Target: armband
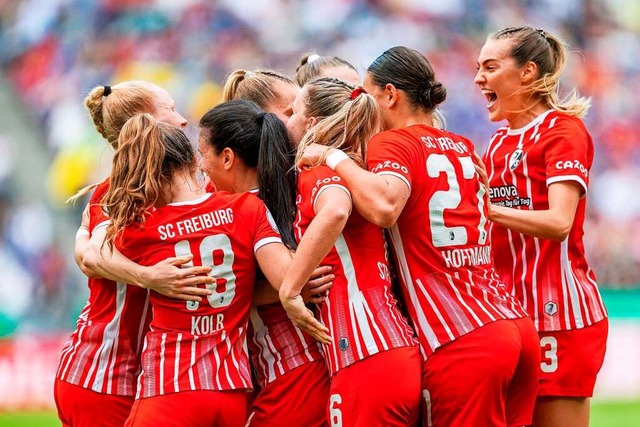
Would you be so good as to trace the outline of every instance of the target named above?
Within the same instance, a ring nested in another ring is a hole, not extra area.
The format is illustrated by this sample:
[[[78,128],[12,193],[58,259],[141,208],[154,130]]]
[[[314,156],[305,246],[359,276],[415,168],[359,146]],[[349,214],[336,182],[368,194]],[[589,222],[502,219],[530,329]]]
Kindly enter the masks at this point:
[[[76,240],[81,237],[84,236],[90,237],[90,233],[87,227],[85,226],[80,226],[76,234]]]
[[[349,156],[341,150],[337,150],[332,153],[326,157],[325,162],[326,166],[327,166],[333,170],[335,170],[335,169],[340,162],[344,160],[349,159]]]

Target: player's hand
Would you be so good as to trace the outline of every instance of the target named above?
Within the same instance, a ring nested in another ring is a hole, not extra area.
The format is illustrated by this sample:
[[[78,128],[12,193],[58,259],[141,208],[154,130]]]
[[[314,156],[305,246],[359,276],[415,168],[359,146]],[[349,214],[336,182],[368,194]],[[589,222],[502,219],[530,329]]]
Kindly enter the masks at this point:
[[[333,285],[334,275],[330,274],[332,269],[330,266],[320,266],[315,269],[310,278],[304,286],[301,293],[304,302],[318,304],[324,303],[328,295],[328,291]]]
[[[303,152],[297,163],[297,166],[303,168],[301,167],[315,166],[319,165],[325,159],[327,154],[330,149],[326,146],[313,143],[305,147]]]
[[[211,290],[197,286],[215,283],[215,278],[207,275],[211,271],[211,267],[205,266],[200,266],[194,267],[190,265],[194,255],[189,255],[168,258],[152,266],[143,268],[139,276],[138,284],[144,288],[153,290],[163,295],[173,298],[190,301],[201,301],[202,298],[212,294]],[[186,264],[190,264],[187,266],[182,266]]]
[[[487,195],[489,192],[489,183],[488,176],[485,165],[480,156],[474,150],[473,157],[473,161],[475,169],[479,176],[482,184],[485,188]]]
[[[88,203],[85,207],[82,214],[81,226],[87,228],[85,229],[89,230],[90,222],[90,203]]]
[[[301,296],[297,295],[292,297],[288,297],[281,294],[281,301],[289,317],[297,327],[306,332],[318,341],[324,344],[331,344],[331,338],[329,334],[329,330],[316,319],[311,311],[306,306]]]
[[[485,164],[484,163],[478,154],[474,150],[473,156],[473,160],[475,169],[479,176],[481,184],[484,188],[485,192],[484,199],[486,205],[488,209],[488,219],[493,221],[494,207],[491,202],[490,195],[490,186]]]

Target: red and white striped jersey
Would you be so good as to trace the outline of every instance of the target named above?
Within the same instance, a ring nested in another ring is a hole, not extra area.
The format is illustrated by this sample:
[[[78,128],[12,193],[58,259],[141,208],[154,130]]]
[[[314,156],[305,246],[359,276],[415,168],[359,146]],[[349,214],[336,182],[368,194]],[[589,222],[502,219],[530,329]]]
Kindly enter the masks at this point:
[[[363,218],[355,209],[351,214],[346,226],[329,253],[320,264],[331,266],[335,279],[326,301],[319,306],[319,320],[329,328],[333,341],[332,345],[324,346],[324,355],[332,376],[341,369],[374,354],[396,348],[416,345],[412,330],[396,306],[396,301],[391,291],[389,268],[383,231]],[[315,204],[320,194],[328,188],[336,187],[348,193],[340,177],[325,165],[311,169],[304,170],[299,174],[297,204],[298,211],[294,229],[298,242],[302,239],[306,230],[316,215]]]
[[[279,303],[252,307],[250,314],[248,346],[252,364],[258,383],[263,388],[279,377],[304,364],[323,359],[319,344],[315,339],[299,329],[289,318],[283,306]],[[258,195],[258,188],[249,191],[253,194]]]
[[[138,399],[181,391],[247,389],[252,388],[246,342],[247,324],[251,305],[257,266],[254,253],[264,245],[281,241],[279,234],[267,221],[267,209],[257,197],[248,193],[232,195],[218,191],[189,202],[173,203],[155,210],[148,215],[144,225],[130,225],[122,232],[122,241],[116,240],[122,253],[142,265],[152,265],[169,257],[193,254],[193,264],[212,266],[210,275],[216,278],[216,283],[208,286],[214,293],[200,302],[187,302],[163,296],[155,292],[150,293],[153,316],[151,331],[147,334],[142,355],[142,372],[138,379]]]
[[[495,265],[504,282],[512,286],[512,291],[533,319],[539,331],[567,330],[585,327],[605,318],[607,314],[596,284],[595,276],[586,261],[582,238],[586,204],[585,196],[579,202],[572,228],[567,238],[562,242],[528,236],[494,224],[491,229],[491,238],[495,253]],[[548,109],[525,127],[518,129],[501,128],[494,134],[484,159],[490,182],[490,194],[492,203],[517,209],[540,210],[548,209],[548,185],[562,181],[575,181],[582,187],[586,196],[589,181],[589,171],[593,163],[594,149],[593,142],[582,121],[575,117]]]
[[[250,338],[248,341],[252,364],[259,384],[263,388],[276,379],[294,369],[307,363],[323,359],[319,343],[313,338],[295,326],[280,303],[253,307],[250,314],[249,334]]]
[[[397,270],[409,314],[417,331],[423,357],[427,357],[440,346],[495,320],[526,317],[526,313],[498,278],[493,265],[488,233],[486,198],[472,161],[474,147],[470,141],[453,133],[422,125],[417,125],[406,128],[390,130],[378,134],[369,143],[367,154],[368,169],[376,174],[396,176],[410,188],[410,196],[396,223],[388,231],[397,264]]]
[[[148,331],[151,314],[147,290],[132,285],[120,284],[104,278],[88,279],[88,285],[90,293],[88,300],[77,321],[77,327],[63,349],[57,375],[58,379],[104,394],[127,396],[134,396],[136,391],[136,379],[140,371],[140,356],[144,334]],[[104,181],[96,187],[90,201],[90,231],[94,230],[97,225],[109,220],[102,208],[101,201],[109,186],[109,181]]]

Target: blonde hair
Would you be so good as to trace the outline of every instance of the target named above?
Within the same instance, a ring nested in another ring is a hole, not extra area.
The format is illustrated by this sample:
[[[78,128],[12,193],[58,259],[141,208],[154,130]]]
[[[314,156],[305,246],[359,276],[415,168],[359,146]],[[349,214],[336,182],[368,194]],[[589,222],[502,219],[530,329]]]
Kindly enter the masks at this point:
[[[548,107],[576,117],[583,117],[587,112],[590,106],[590,98],[580,97],[575,88],[562,100],[559,96],[559,79],[566,65],[567,57],[565,45],[560,39],[545,31],[528,26],[521,26],[517,27],[509,27],[490,35],[488,39],[513,39],[511,54],[519,67],[531,61],[536,64],[538,71],[538,78],[527,90],[532,98],[539,98]]]
[[[259,105],[262,109],[266,109],[268,105],[277,100],[279,96],[273,89],[273,84],[278,81],[289,84],[296,84],[292,79],[276,71],[263,69],[253,71],[249,71],[242,69],[233,71],[226,79],[223,89],[223,101],[243,99],[252,101]]]
[[[305,55],[301,58],[300,62],[296,69],[295,80],[298,85],[302,86],[312,80],[320,77],[324,68],[331,67],[346,67],[352,69],[357,75],[358,71],[354,66],[344,59],[338,57],[322,56],[314,53]]]
[[[297,157],[300,158],[306,146],[313,143],[321,144],[330,148],[335,148],[343,150],[355,161],[362,166],[366,155],[366,147],[369,141],[381,128],[381,118],[378,105],[373,97],[360,88],[356,92],[356,88],[339,79],[329,78],[320,78],[304,85],[308,90],[308,94],[305,100],[306,116],[320,118],[318,123],[306,133],[298,147]],[[324,161],[326,152],[319,161]]]
[[[118,139],[119,147],[113,158],[109,189],[102,200],[104,207],[108,212],[110,218],[105,241],[112,249],[115,238],[126,226],[138,221],[143,225],[148,210],[160,201],[165,186],[171,183],[174,173],[185,170],[193,173],[196,168],[196,156],[188,139],[182,130],[176,127],[158,122],[152,115],[144,113],[133,117],[124,124]]]
[[[87,109],[96,128],[113,149],[118,149],[118,137],[124,125],[129,119],[139,113],[155,113],[155,94],[151,83],[143,81],[125,81],[110,87],[110,91],[105,95],[106,86],[95,86],[84,99],[84,104]],[[92,184],[83,188],[67,200],[67,203],[72,203],[95,188],[98,184]]]

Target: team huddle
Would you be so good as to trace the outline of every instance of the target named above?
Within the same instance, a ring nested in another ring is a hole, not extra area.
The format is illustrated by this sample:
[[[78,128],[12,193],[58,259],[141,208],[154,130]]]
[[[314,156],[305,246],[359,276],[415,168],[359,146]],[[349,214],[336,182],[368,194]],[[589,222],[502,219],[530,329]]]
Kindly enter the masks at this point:
[[[558,99],[558,81],[566,60],[565,48],[554,35],[523,25],[490,34],[478,56],[475,83],[487,99],[489,120],[508,123],[495,132],[483,157],[478,155],[471,140],[450,131],[439,108],[447,94],[426,57],[412,49],[397,46],[384,52],[369,66],[363,81],[350,63],[338,57],[304,56],[293,79],[273,70],[233,71],[224,83],[223,99],[200,118],[197,151],[182,130],[188,122],[176,111],[169,93],[149,82],[133,81],[94,88],[84,100],[97,129],[115,150],[110,177],[79,192],[76,198],[93,190],[76,237],[74,258],[88,278],[90,296],[62,353],[54,389],[59,418],[64,426],[545,426],[589,426],[589,402],[605,352],[608,322],[594,276],[585,258],[582,236],[593,143],[581,119],[590,103],[576,94]]]

